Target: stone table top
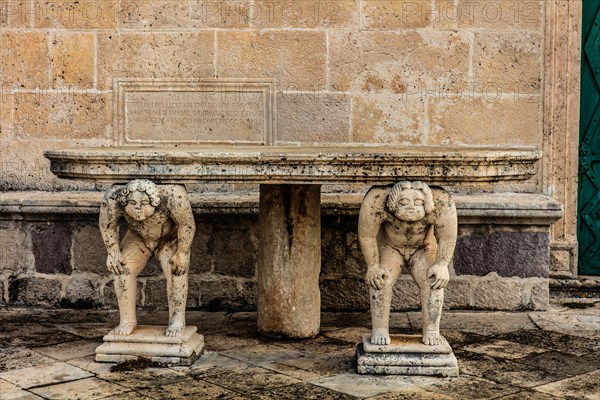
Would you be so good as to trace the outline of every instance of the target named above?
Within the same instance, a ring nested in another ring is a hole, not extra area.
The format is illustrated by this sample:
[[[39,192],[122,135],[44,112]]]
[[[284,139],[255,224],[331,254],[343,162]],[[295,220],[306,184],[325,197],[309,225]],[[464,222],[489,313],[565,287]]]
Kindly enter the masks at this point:
[[[421,180],[433,184],[450,185],[454,183],[506,181],[515,181],[528,179],[536,173],[542,152],[530,149],[516,149],[504,150],[480,148],[408,147],[357,147],[235,146],[154,147],[113,147],[79,148],[46,151],[44,155],[51,160],[51,171],[61,178],[111,182],[115,183],[144,178],[163,183],[176,182],[206,182],[215,181],[235,183],[290,184],[365,183],[371,184],[395,182],[399,180]]]

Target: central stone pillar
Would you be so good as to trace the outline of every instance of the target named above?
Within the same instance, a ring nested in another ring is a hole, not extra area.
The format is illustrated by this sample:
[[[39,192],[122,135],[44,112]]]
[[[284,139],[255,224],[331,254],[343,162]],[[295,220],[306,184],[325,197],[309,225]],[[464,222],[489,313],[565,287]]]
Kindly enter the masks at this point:
[[[278,185],[260,184],[259,227],[258,285],[258,322],[258,332],[266,337],[305,338],[316,336],[320,328],[320,301],[319,278],[321,260],[320,185]]]

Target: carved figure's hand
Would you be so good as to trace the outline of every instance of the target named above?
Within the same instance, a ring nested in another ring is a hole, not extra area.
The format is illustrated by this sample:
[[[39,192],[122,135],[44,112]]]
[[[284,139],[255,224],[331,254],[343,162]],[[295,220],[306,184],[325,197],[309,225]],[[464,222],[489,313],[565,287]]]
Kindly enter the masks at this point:
[[[388,276],[385,271],[381,268],[379,264],[376,264],[370,267],[369,266],[366,277],[366,281],[370,287],[377,290],[381,290],[385,282],[385,280]]]
[[[437,263],[433,265],[428,269],[427,278],[433,278],[431,285],[431,289],[440,289],[444,288],[447,284],[449,280],[449,274],[447,266],[440,263]]]
[[[170,259],[169,261],[173,275],[178,276],[182,275],[188,271],[190,259],[190,252],[176,251]]]
[[[112,250],[114,251],[109,251],[107,259],[107,268],[111,273],[116,275],[120,275],[124,272],[123,265],[121,257],[121,254],[119,250]]]

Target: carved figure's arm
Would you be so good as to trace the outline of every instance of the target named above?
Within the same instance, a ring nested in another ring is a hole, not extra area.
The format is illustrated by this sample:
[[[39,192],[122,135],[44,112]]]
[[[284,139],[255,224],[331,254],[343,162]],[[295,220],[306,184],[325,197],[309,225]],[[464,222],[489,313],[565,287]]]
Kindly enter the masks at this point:
[[[381,225],[385,218],[385,203],[389,189],[378,187],[374,187],[368,192],[363,200],[360,210],[358,228],[358,237],[360,246],[367,265],[370,268],[379,264],[379,249],[377,241],[377,236]]]
[[[443,205],[435,222],[435,231],[438,243],[438,248],[436,258],[436,264],[442,264],[447,267],[454,253],[457,239],[457,213],[455,204],[449,194],[445,193],[440,201]]]
[[[385,204],[389,190],[388,188],[374,187],[367,194],[362,203],[359,218],[358,236],[362,252],[368,267],[365,280],[370,287],[376,290],[381,290],[385,283],[387,276],[386,272],[380,267],[379,245],[377,241],[378,234],[382,223],[386,218]]]
[[[171,190],[172,196],[170,200],[171,204],[171,216],[178,226],[177,238],[178,242],[178,251],[189,253],[195,232],[195,222],[188,196],[184,187],[180,186],[173,186]]]
[[[171,216],[176,223],[178,228],[177,237],[177,251],[172,257],[170,261],[172,266],[173,275],[181,275],[188,271],[189,265],[190,252],[191,246],[195,232],[195,222],[188,196],[184,186],[177,186],[173,185],[170,189],[170,194],[169,199]]]
[[[119,233],[118,231],[119,221],[123,214],[122,207],[118,204],[117,197],[121,188],[119,187],[112,187],[106,192],[101,204],[99,219],[99,226],[102,237],[108,252],[107,267],[110,272],[118,275],[123,272],[120,258]]]
[[[435,199],[436,207],[435,234],[438,244],[435,264],[428,269],[428,277],[434,278],[431,284],[432,289],[440,289],[446,286],[449,280],[448,266],[454,253],[457,239],[457,214],[455,205],[448,192],[444,192]]]

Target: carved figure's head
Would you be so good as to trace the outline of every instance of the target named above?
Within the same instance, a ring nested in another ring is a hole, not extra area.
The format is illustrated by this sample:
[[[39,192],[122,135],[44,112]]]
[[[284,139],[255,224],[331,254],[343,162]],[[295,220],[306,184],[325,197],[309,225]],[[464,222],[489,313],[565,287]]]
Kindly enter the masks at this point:
[[[419,221],[434,210],[433,196],[430,188],[425,183],[418,181],[401,181],[394,185],[389,194],[387,200],[386,205],[389,211],[399,219],[405,221]]]
[[[118,201],[124,208],[125,213],[132,218],[138,221],[142,221],[154,214],[156,207],[158,207],[161,202],[156,185],[152,182],[148,180],[134,180],[129,182],[125,188],[121,190]]]

